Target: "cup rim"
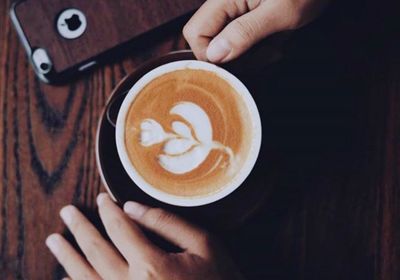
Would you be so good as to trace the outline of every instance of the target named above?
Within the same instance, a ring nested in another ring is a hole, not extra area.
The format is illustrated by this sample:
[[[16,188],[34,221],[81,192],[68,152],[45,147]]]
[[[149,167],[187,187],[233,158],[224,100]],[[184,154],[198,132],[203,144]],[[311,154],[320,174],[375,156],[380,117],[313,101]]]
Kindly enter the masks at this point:
[[[245,180],[251,172],[257,160],[261,145],[261,140],[262,132],[260,115],[255,102],[245,85],[235,76],[226,70],[210,63],[194,60],[181,60],[164,64],[153,69],[140,78],[130,89],[123,101],[118,113],[115,131],[115,138],[119,158],[126,172],[132,181],[145,193],[158,200],[172,205],[188,207],[199,206],[209,204],[219,200],[225,197],[237,189]],[[221,78],[228,82],[242,98],[250,112],[251,123],[253,127],[253,134],[251,146],[246,161],[240,170],[231,181],[217,192],[202,196],[189,197],[173,195],[160,190],[152,186],[141,176],[133,165],[129,157],[125,144],[125,121],[131,104],[143,88],[149,83],[159,76],[178,70],[184,69],[196,69],[210,71],[216,74]]]

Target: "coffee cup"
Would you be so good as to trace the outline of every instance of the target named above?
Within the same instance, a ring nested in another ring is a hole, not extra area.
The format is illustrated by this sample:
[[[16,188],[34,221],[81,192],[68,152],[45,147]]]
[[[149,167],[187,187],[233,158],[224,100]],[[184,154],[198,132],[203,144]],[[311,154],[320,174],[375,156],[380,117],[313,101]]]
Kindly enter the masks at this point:
[[[139,188],[152,197],[165,203],[180,206],[198,206],[208,204],[222,199],[238,188],[251,172],[257,159],[261,144],[261,122],[257,107],[249,91],[241,81],[229,72],[215,65],[195,60],[183,60],[165,64],[150,71],[135,83],[126,95],[119,110],[116,123],[115,138],[119,158],[127,174]]]

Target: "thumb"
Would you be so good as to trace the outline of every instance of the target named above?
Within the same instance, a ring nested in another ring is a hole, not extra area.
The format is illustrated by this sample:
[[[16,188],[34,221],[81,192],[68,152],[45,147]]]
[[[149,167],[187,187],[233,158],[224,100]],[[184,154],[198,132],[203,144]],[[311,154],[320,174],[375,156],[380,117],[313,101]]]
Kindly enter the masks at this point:
[[[290,9],[286,3],[288,1],[263,1],[259,6],[247,13],[237,18],[228,24],[210,43],[206,52],[208,60],[214,63],[221,63],[226,62],[238,57],[263,38],[269,35],[279,31],[292,28],[291,27],[292,12],[291,14]]]
[[[183,250],[202,255],[207,254],[208,245],[208,236],[206,232],[175,215],[162,209],[150,207],[131,201],[124,204],[124,210],[127,215],[141,226],[150,230],[183,249]]]

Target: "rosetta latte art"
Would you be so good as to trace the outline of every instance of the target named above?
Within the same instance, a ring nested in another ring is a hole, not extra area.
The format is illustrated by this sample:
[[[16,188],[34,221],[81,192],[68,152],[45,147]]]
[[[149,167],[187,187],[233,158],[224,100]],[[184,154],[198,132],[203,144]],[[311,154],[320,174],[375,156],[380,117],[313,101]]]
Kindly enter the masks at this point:
[[[172,132],[166,132],[162,126],[155,119],[146,119],[141,122],[140,127],[140,142],[143,147],[148,147],[157,144],[164,143],[162,150],[163,154],[158,155],[158,162],[166,171],[176,174],[185,174],[195,169],[203,163],[213,149],[217,149],[226,153],[229,158],[229,164],[232,164],[234,160],[234,155],[231,148],[225,146],[219,142],[213,140],[213,132],[211,122],[207,114],[201,107],[194,103],[190,102],[180,102],[172,107],[169,113],[180,116],[185,122],[181,121],[176,121],[172,122]]]

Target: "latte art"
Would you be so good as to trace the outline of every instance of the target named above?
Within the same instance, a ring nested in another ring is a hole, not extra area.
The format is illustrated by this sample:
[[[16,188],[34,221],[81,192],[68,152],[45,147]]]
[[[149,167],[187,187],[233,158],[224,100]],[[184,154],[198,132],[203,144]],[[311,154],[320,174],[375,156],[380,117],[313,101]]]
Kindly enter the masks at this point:
[[[191,102],[181,102],[171,109],[170,114],[175,114],[181,117],[187,124],[181,121],[173,121],[172,128],[173,132],[166,133],[162,126],[156,121],[152,119],[146,119],[139,124],[141,129],[140,136],[140,143],[145,147],[161,143],[165,143],[163,147],[163,154],[157,156],[161,166],[166,170],[175,174],[183,174],[192,171],[205,161],[212,149],[219,149],[227,153],[229,157],[229,164],[233,164],[234,158],[232,150],[220,143],[213,140],[213,134],[211,122],[206,112],[199,106]]]
[[[118,139],[117,144],[126,156],[128,173],[134,173],[132,177],[140,182],[139,186],[145,185],[153,187],[155,192],[159,192],[176,197],[192,199],[202,199],[221,192],[234,181],[237,187],[251,169],[257,155],[260,141],[260,128],[252,116],[248,101],[225,79],[210,70],[184,68],[162,73],[137,88],[132,96],[123,105],[123,117],[118,117],[117,132],[123,127],[123,143]],[[253,102],[252,110],[257,112]],[[202,65],[208,63],[194,62]]]

